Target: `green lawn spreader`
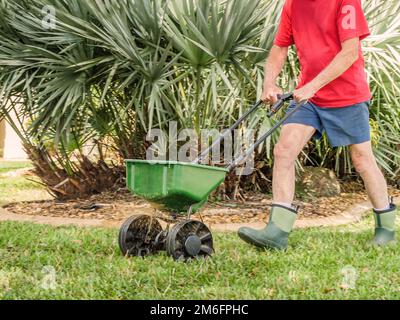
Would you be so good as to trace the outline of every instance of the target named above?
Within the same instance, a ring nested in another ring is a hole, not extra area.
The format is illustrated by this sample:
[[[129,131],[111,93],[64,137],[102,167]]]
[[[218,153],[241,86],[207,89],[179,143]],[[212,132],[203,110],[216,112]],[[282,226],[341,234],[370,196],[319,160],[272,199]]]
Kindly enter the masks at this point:
[[[167,222],[174,225],[163,230],[159,221],[159,215],[136,215],[131,217],[122,225],[119,235],[119,245],[122,252],[125,256],[136,256],[143,257],[164,250],[176,260],[185,260],[193,258],[211,256],[214,251],[212,232],[203,222],[191,219],[191,215],[200,209],[207,201],[209,195],[223,183],[227,174],[239,165],[248,157],[295,112],[304,104],[299,104],[289,113],[266,133],[242,156],[234,161],[226,168],[208,166],[199,164],[227,135],[232,133],[252,113],[262,105],[262,101],[259,101],[249,110],[228,130],[192,163],[185,163],[164,161],[127,160],[127,186],[132,193],[149,201],[153,205],[155,212],[168,211],[170,218]],[[287,94],[279,97],[280,99],[271,109],[268,116],[271,117],[279,111],[286,102],[292,99],[292,94]]]

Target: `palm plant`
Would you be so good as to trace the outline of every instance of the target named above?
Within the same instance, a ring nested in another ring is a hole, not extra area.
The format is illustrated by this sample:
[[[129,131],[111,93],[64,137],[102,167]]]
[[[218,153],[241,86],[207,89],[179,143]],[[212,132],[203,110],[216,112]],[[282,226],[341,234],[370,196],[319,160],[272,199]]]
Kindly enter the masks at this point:
[[[9,112],[18,112],[22,127],[15,125],[43,180],[58,198],[83,195],[112,186],[121,176],[122,159],[144,157],[148,144],[145,136],[154,128],[168,130],[170,121],[177,121],[178,129],[193,128],[197,130],[225,128],[262,93],[263,64],[274,37],[283,1],[261,0],[169,0],[97,0],[91,1],[69,0],[0,0],[0,114],[12,121]],[[366,4],[367,15],[372,23],[374,35],[366,44],[366,57],[376,99],[372,107],[373,124],[377,124],[376,149],[381,165],[392,175],[399,167],[398,149],[399,141],[398,98],[399,58],[398,30],[399,20],[398,3],[379,0],[368,0]],[[344,171],[345,150],[332,150],[323,142],[311,145],[306,162],[337,168],[340,173]],[[269,171],[272,157],[272,145],[278,139],[276,135],[259,150],[258,174],[262,177]],[[280,82],[286,90],[292,90],[299,69],[293,50]],[[247,127],[257,129],[260,134],[272,125],[262,110],[248,122]],[[56,29],[43,29],[44,5],[54,6],[56,14]],[[89,143],[97,150],[97,158],[88,157],[84,150]]]

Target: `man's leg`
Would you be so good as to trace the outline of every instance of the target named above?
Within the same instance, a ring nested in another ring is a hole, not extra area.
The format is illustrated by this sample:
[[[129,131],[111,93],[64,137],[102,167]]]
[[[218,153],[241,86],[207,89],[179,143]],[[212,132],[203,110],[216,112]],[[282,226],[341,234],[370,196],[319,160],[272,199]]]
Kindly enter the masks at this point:
[[[295,187],[295,162],[298,156],[304,147],[314,134],[316,130],[312,127],[300,124],[288,124],[283,127],[279,141],[276,145],[274,151],[273,189],[273,199],[274,203],[291,205],[294,199]]]
[[[368,195],[374,207],[374,215],[376,224],[375,235],[373,243],[377,245],[385,245],[395,240],[395,231],[396,207],[393,203],[389,203],[388,188],[387,183],[382,172],[379,168],[372,150],[371,142],[364,143],[350,146],[351,154],[354,166],[363,179]]]
[[[297,216],[297,211],[292,208],[295,186],[295,162],[300,152],[316,131],[313,127],[300,124],[288,124],[283,127],[280,139],[274,150],[275,158],[273,190],[274,194],[274,203],[271,210],[270,220],[267,226],[261,230],[256,230],[244,227],[239,230],[238,235],[245,241],[256,246],[273,249],[285,249],[288,244],[288,238]]]
[[[375,209],[382,210],[388,208],[389,204],[388,188],[387,183],[382,172],[379,168],[372,150],[371,142],[368,142],[350,146],[350,150],[353,164],[357,172],[359,173],[363,180],[366,188],[367,193]]]

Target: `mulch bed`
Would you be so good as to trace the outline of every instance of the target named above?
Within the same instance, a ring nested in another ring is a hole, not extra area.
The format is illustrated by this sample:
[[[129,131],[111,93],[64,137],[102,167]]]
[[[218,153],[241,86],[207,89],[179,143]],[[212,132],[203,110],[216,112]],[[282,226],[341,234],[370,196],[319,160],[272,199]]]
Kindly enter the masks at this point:
[[[57,201],[51,201],[29,202],[9,204],[4,208],[13,213],[27,215],[85,219],[97,219],[109,221],[121,221],[135,214],[152,214],[154,210],[149,203],[142,199],[133,196],[126,190],[124,189],[117,192],[105,192],[98,195],[94,195],[88,199],[61,202]],[[266,221],[271,203],[269,196],[258,194],[254,194],[245,196],[245,201],[234,201],[230,200],[214,202],[210,201],[201,211],[201,217],[197,214],[193,217],[202,219],[207,223],[213,224],[220,223],[248,223]],[[299,201],[296,203],[301,206],[300,215],[300,219],[316,217],[328,217],[337,215],[354,205],[361,202],[367,201],[367,197],[364,191],[358,190],[349,191],[350,187],[344,187],[345,192],[338,197],[313,199],[305,202]],[[400,190],[394,189],[390,189],[391,194],[395,196],[400,196]]]

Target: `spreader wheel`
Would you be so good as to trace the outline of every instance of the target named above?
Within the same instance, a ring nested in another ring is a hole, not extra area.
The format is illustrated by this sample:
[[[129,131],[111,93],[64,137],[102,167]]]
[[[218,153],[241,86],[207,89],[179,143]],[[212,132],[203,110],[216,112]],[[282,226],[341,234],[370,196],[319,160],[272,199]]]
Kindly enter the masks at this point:
[[[119,246],[121,251],[124,256],[134,256],[143,257],[154,253],[159,250],[158,244],[155,240],[163,231],[161,226],[156,218],[146,215],[137,215],[139,216],[134,216],[125,221],[120,230],[119,235]]]
[[[168,254],[176,260],[185,260],[197,257],[205,257],[210,256],[214,253],[213,244],[213,238],[211,232],[206,225],[199,221],[191,220],[187,220],[173,226],[168,235],[166,241],[166,249]]]

